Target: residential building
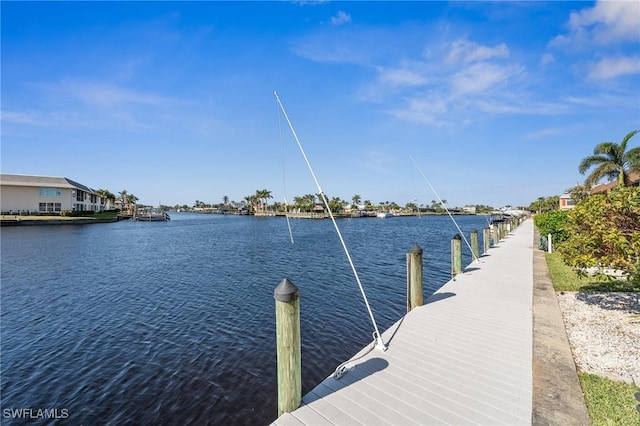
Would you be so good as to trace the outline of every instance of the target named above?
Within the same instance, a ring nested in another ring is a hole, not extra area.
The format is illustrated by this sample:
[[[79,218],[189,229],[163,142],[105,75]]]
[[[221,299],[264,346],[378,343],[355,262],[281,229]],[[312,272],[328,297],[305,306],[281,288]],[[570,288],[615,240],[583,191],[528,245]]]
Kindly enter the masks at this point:
[[[594,186],[591,190],[591,195],[603,193],[608,193],[614,188],[619,185],[617,180],[609,183]],[[629,178],[629,182],[626,186],[640,186],[640,173],[630,173]]]
[[[462,208],[465,213],[472,214],[476,214],[477,210],[477,207],[475,206],[466,206]]]
[[[67,178],[30,175],[0,174],[0,209],[3,214],[36,214],[40,213],[59,214],[64,211],[101,211],[105,209],[106,200],[99,196],[93,189]]]
[[[566,210],[571,209],[575,207],[575,203],[570,194],[566,193],[565,193],[559,197],[559,209],[562,210]]]

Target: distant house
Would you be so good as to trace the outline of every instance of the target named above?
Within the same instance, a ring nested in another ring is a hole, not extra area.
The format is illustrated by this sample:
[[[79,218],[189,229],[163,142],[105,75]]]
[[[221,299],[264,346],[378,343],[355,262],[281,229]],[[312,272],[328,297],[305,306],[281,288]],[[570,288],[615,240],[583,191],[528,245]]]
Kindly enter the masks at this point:
[[[608,183],[595,186],[591,189],[591,195],[603,193],[605,194],[610,192],[614,188],[618,185],[618,180]],[[640,173],[631,173],[629,177],[629,182],[626,186],[640,186]]]
[[[559,197],[559,206],[560,210],[566,210],[571,209],[575,207],[575,203],[570,194],[566,193],[565,193]]]
[[[472,214],[476,214],[477,209],[476,206],[466,206],[462,208],[465,213]]]
[[[29,213],[33,214],[42,213],[60,213],[64,211],[104,211],[106,200],[99,196],[93,189],[67,178],[30,175],[0,174],[0,209],[3,214]]]

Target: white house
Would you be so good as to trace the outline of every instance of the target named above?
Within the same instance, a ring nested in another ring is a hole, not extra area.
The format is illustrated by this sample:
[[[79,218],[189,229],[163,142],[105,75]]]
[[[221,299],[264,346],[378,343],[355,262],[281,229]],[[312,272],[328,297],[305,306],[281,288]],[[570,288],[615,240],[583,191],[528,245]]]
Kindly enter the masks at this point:
[[[99,211],[104,210],[106,200],[99,196],[93,189],[64,177],[53,177],[29,175],[0,174],[0,211],[4,214],[29,213],[60,213],[64,211]]]

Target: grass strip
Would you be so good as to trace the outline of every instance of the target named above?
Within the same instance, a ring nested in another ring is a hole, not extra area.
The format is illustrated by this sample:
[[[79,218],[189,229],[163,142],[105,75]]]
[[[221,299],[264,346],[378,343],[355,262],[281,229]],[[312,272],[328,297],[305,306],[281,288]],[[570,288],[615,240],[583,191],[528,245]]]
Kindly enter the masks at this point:
[[[553,284],[556,291],[571,291],[594,292],[640,292],[640,283],[634,283],[629,281],[592,277],[579,277],[575,271],[569,266],[564,263],[560,254],[556,252],[551,253],[545,253],[547,263]]]
[[[640,404],[634,397],[634,393],[640,391],[640,389],[632,384],[610,380],[596,375],[584,373],[578,373],[583,390],[590,418],[593,426],[640,426],[640,414],[636,409],[636,405]]]

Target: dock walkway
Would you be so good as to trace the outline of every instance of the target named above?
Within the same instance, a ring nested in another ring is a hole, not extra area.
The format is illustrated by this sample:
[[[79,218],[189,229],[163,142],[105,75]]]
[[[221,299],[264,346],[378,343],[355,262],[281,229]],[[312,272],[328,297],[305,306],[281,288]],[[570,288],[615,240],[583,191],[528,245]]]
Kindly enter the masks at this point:
[[[532,322],[533,282],[533,221],[528,219],[479,260],[468,266],[463,274],[448,282],[418,308],[406,315],[382,335],[389,348],[384,352],[367,347],[353,357],[342,377],[338,379],[330,376],[303,397],[301,406],[293,412],[282,415],[273,424],[277,426],[302,425],[432,425],[440,424],[530,425],[532,421],[532,358],[533,326]]]

